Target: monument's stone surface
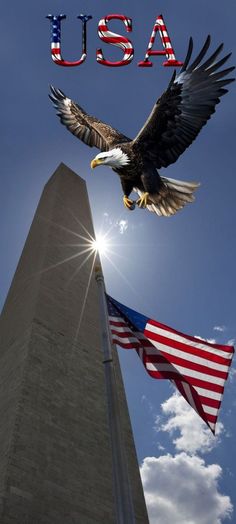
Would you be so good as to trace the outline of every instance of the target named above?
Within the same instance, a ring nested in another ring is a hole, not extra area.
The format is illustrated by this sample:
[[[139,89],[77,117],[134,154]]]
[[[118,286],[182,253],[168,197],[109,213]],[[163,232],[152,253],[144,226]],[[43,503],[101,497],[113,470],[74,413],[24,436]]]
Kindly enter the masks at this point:
[[[94,235],[85,182],[62,163],[45,187],[0,319],[0,524],[115,524],[115,515],[112,487],[111,449],[108,428],[104,375],[100,342],[100,331],[97,290],[95,280],[91,277],[92,257],[82,266],[88,253],[76,255],[83,250],[88,233]],[[137,524],[146,524],[148,521],[118,361],[115,354],[116,367],[123,432],[125,437],[125,448],[134,500]],[[80,327],[79,322],[90,276],[91,281]]]

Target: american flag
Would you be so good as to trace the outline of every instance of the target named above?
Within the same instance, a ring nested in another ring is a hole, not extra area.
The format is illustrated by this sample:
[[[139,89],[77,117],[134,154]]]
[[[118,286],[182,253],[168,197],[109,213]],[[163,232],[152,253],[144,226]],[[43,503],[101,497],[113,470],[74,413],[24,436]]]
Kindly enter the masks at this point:
[[[214,434],[219,410],[234,351],[234,346],[214,344],[201,339],[184,334],[166,325],[151,319],[125,306],[107,295],[109,321],[112,337],[112,342],[126,349],[135,349],[142,361],[149,375],[156,379],[170,379],[187,401],[207,424]]]

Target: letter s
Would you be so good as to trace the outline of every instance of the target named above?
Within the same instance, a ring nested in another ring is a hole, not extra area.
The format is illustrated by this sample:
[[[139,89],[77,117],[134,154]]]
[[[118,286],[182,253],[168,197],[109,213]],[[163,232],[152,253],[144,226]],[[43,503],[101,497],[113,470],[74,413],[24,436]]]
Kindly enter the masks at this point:
[[[103,65],[113,67],[117,67],[127,65],[132,61],[134,54],[134,49],[131,41],[125,37],[112,32],[108,28],[107,23],[112,19],[117,19],[123,21],[126,27],[127,32],[132,32],[132,19],[120,14],[111,14],[100,20],[98,26],[98,34],[101,40],[107,43],[118,47],[122,50],[124,55],[122,60],[114,62],[105,59],[103,54],[102,49],[97,49],[97,62]]]

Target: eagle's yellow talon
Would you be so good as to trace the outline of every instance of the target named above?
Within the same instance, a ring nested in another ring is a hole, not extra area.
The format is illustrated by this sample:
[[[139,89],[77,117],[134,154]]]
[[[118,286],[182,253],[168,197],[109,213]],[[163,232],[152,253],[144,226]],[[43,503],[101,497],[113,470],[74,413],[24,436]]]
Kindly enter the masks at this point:
[[[136,201],[138,202],[136,202],[139,208],[145,208],[147,207],[149,194],[150,193],[146,192]]]
[[[130,210],[133,210],[135,207],[135,202],[127,197],[128,196],[124,196],[123,198],[123,202],[125,207]]]

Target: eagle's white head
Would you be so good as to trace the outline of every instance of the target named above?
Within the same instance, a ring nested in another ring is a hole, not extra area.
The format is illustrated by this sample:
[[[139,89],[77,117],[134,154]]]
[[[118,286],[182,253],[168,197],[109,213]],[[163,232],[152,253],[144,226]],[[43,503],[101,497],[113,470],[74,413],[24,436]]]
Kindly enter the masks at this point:
[[[127,165],[130,161],[130,160],[127,154],[123,152],[121,148],[117,147],[109,151],[100,153],[92,160],[91,164],[91,168],[94,168],[100,165],[106,165],[112,168],[120,168]]]

